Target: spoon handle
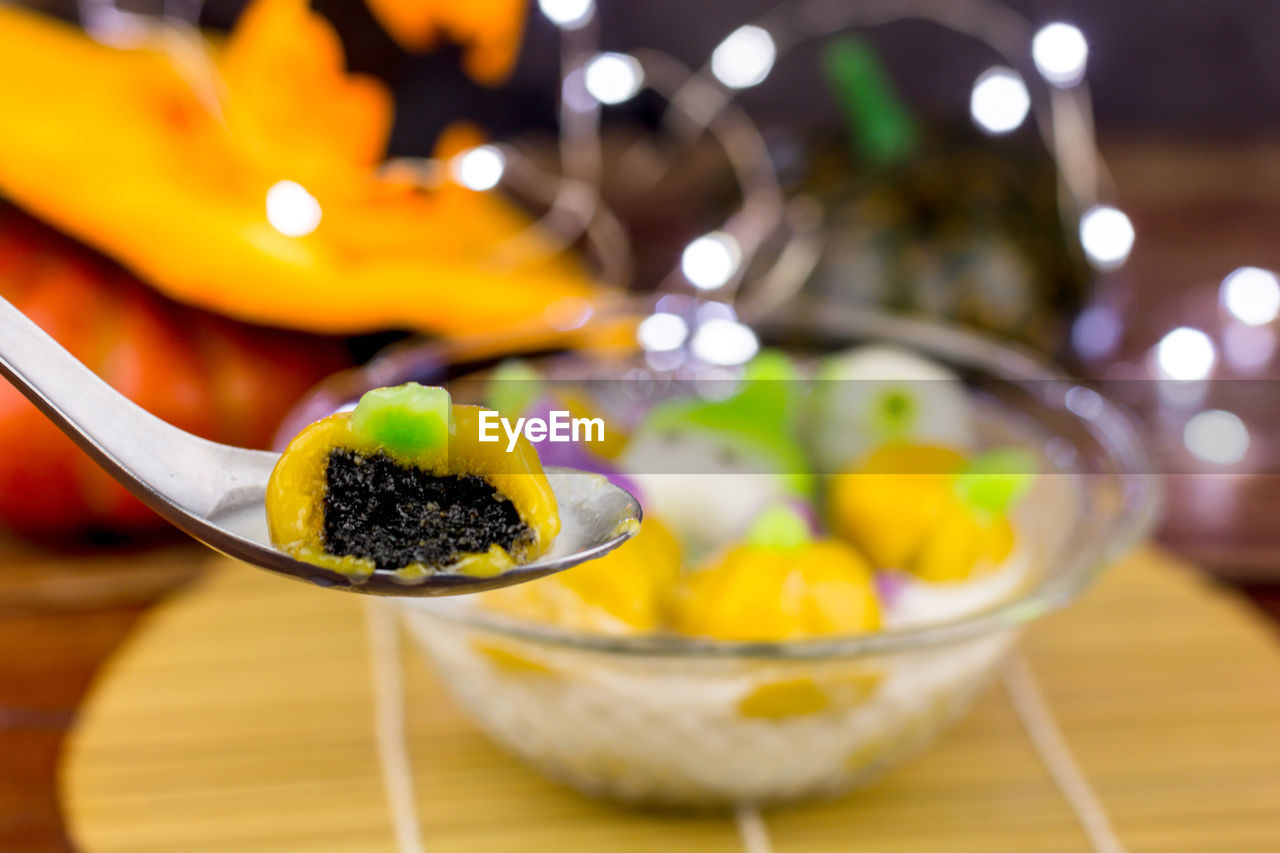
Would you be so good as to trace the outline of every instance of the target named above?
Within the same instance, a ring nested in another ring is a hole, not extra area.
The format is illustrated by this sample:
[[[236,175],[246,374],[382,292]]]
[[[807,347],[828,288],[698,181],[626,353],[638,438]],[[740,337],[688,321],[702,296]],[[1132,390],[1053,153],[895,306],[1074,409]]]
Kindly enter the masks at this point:
[[[137,496],[172,521],[206,517],[241,480],[265,482],[265,475],[245,477],[273,464],[275,456],[207,441],[181,430],[148,413],[108,385],[4,298],[0,298],[0,373],[96,461]]]

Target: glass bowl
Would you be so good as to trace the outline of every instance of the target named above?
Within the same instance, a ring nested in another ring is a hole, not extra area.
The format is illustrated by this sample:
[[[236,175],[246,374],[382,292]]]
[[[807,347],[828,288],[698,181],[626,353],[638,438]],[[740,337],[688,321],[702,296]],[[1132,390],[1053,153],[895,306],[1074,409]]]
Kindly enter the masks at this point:
[[[979,445],[1021,444],[1035,454],[1042,474],[1014,520],[1030,570],[1024,585],[997,604],[945,623],[832,639],[758,643],[718,642],[666,635],[608,636],[526,621],[480,607],[471,598],[398,600],[405,625],[451,694],[490,737],[540,770],[584,792],[647,805],[706,807],[774,803],[837,793],[866,783],[921,748],[965,711],[1028,622],[1072,602],[1102,569],[1149,530],[1158,504],[1158,484],[1131,418],[1105,399],[1015,348],[958,330],[847,306],[800,302],[760,332],[769,341],[798,351],[819,352],[871,341],[906,346],[948,365],[963,377],[975,403]],[[370,385],[408,379],[410,363],[441,369],[442,360],[402,351],[373,374]]]

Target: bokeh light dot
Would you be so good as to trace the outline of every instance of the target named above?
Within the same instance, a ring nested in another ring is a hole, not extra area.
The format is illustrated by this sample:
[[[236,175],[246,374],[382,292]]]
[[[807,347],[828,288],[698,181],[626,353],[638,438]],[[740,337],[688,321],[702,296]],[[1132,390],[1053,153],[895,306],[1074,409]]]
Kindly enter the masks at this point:
[[[587,24],[592,18],[595,7],[594,0],[538,0],[538,6],[543,15],[559,27],[569,30],[579,29]]]
[[[640,64],[634,57],[618,53],[603,53],[594,58],[586,65],[584,81],[586,90],[599,102],[610,105],[622,103],[635,96],[643,85],[644,75]]]
[[[1220,290],[1221,303],[1236,320],[1251,326],[1258,326],[1272,322],[1280,313],[1280,283],[1273,272],[1255,267],[1243,267],[1234,271],[1223,280]]]
[[[501,150],[491,145],[482,145],[460,153],[454,157],[450,164],[451,174],[458,183],[467,188],[476,191],[485,191],[493,188],[501,181],[506,165],[505,157]]]
[[[1123,333],[1123,323],[1117,311],[1112,307],[1105,305],[1094,305],[1083,311],[1072,326],[1071,338],[1074,349],[1084,358],[1092,360],[1102,359],[1112,354],[1120,343]]]
[[[1068,390],[1065,396],[1065,404],[1072,413],[1087,420],[1093,420],[1100,416],[1104,409],[1103,399],[1095,390],[1082,386],[1075,386]]]
[[[1164,378],[1193,381],[1208,378],[1216,361],[1216,350],[1211,339],[1202,331],[1188,327],[1179,327],[1166,334],[1156,346],[1155,357],[1158,370]]]
[[[709,364],[721,366],[733,366],[743,364],[750,360],[759,350],[759,342],[754,332],[748,327],[734,320],[726,319],[712,319],[700,325],[694,334],[691,344],[692,353],[702,361]]]
[[[1250,437],[1246,426],[1238,416],[1228,411],[1213,409],[1200,412],[1188,420],[1183,433],[1183,441],[1188,452],[1201,461],[1221,465],[1232,465],[1242,460],[1247,452],[1250,442]]]
[[[767,30],[753,25],[745,25],[734,31],[717,46],[711,57],[711,69],[714,76],[726,86],[737,89],[748,88],[764,81],[772,68],[777,56],[776,44]]]
[[[1007,67],[994,67],[984,72],[976,79],[971,96],[970,107],[973,120],[986,132],[997,135],[1011,132],[1022,124],[1030,110],[1030,97],[1024,82],[1016,72]]]
[[[681,256],[681,271],[689,282],[699,290],[712,290],[723,286],[733,278],[741,261],[741,250],[736,238],[725,232],[718,231],[698,237],[686,247]]]
[[[283,180],[276,183],[269,188],[266,195],[266,214],[268,222],[280,233],[292,237],[302,237],[316,230],[322,218],[322,211],[319,202],[302,186],[294,181]]]
[[[1128,216],[1117,208],[1106,205],[1097,205],[1086,210],[1080,219],[1079,234],[1083,249],[1092,262],[1103,269],[1113,269],[1123,264],[1131,252],[1135,238],[1134,228]]]
[[[1076,84],[1083,78],[1088,56],[1088,44],[1082,32],[1071,24],[1056,22],[1047,25],[1038,31],[1033,39],[1032,48],[1033,59],[1038,70],[1047,81],[1056,86],[1065,88]]]
[[[689,327],[685,320],[677,314],[660,312],[651,315],[641,322],[637,328],[637,339],[643,348],[652,352],[663,352],[677,349],[683,345],[689,334]]]

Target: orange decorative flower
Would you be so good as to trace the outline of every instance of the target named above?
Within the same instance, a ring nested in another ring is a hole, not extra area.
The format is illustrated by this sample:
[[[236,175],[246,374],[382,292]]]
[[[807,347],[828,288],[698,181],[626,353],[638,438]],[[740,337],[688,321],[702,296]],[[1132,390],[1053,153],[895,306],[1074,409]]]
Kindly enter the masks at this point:
[[[389,93],[378,80],[346,72],[340,43],[331,26],[301,0],[254,0],[224,46],[164,37],[150,49],[124,51],[100,45],[68,25],[10,7],[0,7],[0,192],[41,218],[111,256],[171,297],[253,322],[334,333],[400,328],[450,333],[523,327],[598,295],[576,261],[552,250],[544,235],[528,232],[530,218],[493,193],[475,193],[446,180],[430,191],[378,171],[394,111]],[[288,188],[274,225],[268,217],[267,192],[278,185]],[[514,262],[506,248],[518,234],[521,247],[538,249]],[[441,146],[458,147],[457,134]]]
[[[415,51],[425,51],[435,46],[442,37],[465,47],[464,65],[469,74],[479,82],[493,84],[501,81],[510,71],[518,52],[527,4],[527,0],[418,0],[367,0],[368,7],[386,30],[403,48]]]

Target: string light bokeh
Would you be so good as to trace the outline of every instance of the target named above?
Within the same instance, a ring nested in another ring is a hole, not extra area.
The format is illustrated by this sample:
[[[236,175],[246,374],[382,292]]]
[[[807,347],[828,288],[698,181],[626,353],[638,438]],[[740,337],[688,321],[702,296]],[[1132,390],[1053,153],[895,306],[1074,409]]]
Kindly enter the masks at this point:
[[[1067,232],[1089,236],[1085,254],[1100,272],[1114,270],[1125,262],[1135,237],[1126,215],[1112,205],[1099,205],[1099,182],[1104,173],[1098,159],[1090,122],[1078,120],[1089,111],[1083,80],[1089,49],[1083,33],[1070,23],[1050,22],[1037,30],[1022,16],[999,3],[968,0],[961,2],[876,2],[850,7],[812,0],[806,3],[785,3],[726,34],[700,69],[683,69],[675,59],[652,48],[624,54],[594,51],[582,64],[564,60],[563,97],[578,89],[572,75],[581,75],[589,98],[612,107],[624,103],[648,85],[668,100],[667,125],[680,125],[680,136],[691,145],[710,129],[729,156],[743,156],[736,166],[744,204],[720,229],[694,238],[681,253],[678,271],[663,281],[666,289],[688,287],[696,298],[732,301],[745,323],[760,315],[753,308],[773,308],[800,289],[819,255],[822,214],[813,215],[814,199],[783,199],[757,127],[748,120],[717,126],[741,90],[766,84],[772,68],[791,47],[848,29],[904,19],[927,20],[985,42],[1008,60],[1009,66],[994,66],[977,78],[971,94],[970,113],[978,127],[997,135],[1018,129],[1032,113],[1061,175],[1061,205]],[[643,324],[637,340],[648,350],[668,354],[683,345],[694,360],[723,366],[731,363],[729,350],[716,355],[710,350],[720,335],[699,336],[697,316],[688,321],[677,345],[673,320]],[[578,19],[588,13],[557,8],[542,10],[578,54],[585,48]],[[781,231],[788,232],[772,267],[761,272],[752,265],[763,244]],[[1040,96],[1034,98],[1023,77],[1034,70],[1041,76]],[[753,186],[749,177],[763,174],[769,177]],[[1093,213],[1086,230],[1083,212]],[[749,281],[738,280],[752,267]],[[593,105],[574,104],[579,112]]]
[[[322,212],[319,202],[302,186],[295,181],[283,180],[272,185],[266,193],[265,212],[268,222],[283,235],[291,237],[301,237],[311,233],[318,227],[322,218]]]
[[[735,102],[740,91],[767,84],[772,68],[795,46],[853,29],[904,20],[925,20],[986,44],[1005,60],[977,77],[971,93],[970,113],[977,126],[994,135],[1012,132],[1031,117],[1058,167],[1064,233],[1080,236],[1088,257],[1099,270],[1113,270],[1125,261],[1134,238],[1126,216],[1113,206],[1098,204],[1105,176],[1093,140],[1084,75],[1089,49],[1083,33],[1070,23],[1050,21],[1036,29],[1026,17],[995,0],[873,0],[853,5],[817,0],[784,3],[726,33],[699,68],[688,68],[664,51],[649,47],[624,53],[599,49],[598,5],[592,0],[538,0],[537,9],[560,34],[560,163],[552,172],[509,144],[488,144],[459,155],[443,167],[424,158],[404,173],[419,176],[425,188],[437,186],[442,175],[476,192],[508,188],[548,207],[533,227],[553,237],[542,251],[558,251],[582,239],[603,284],[626,289],[632,280],[632,250],[623,227],[602,200],[601,108],[620,107],[647,88],[668,102],[661,129],[685,144],[670,155],[678,159],[709,135],[723,149],[739,186],[741,205],[719,228],[692,239],[660,289],[689,291],[696,299],[732,303],[738,322],[750,324],[800,290],[816,264],[823,240],[821,203],[809,196],[785,197],[759,128]],[[179,31],[191,31],[199,17],[199,3],[166,4],[158,19],[122,10],[108,0],[80,0],[92,35],[105,41],[120,41],[123,30],[144,24]],[[271,224],[287,236],[301,237],[318,225],[317,209],[291,188],[272,203]],[[686,356],[709,363],[726,364],[727,352],[702,360],[718,336],[699,338],[695,316],[683,346]],[[528,253],[534,241],[514,240],[502,250]],[[768,243],[772,258],[758,257]],[[191,57],[183,57],[182,67],[192,68]]]
[[[761,131],[736,101],[741,92],[767,84],[775,67],[794,47],[853,29],[904,20],[926,21],[988,45],[1003,61],[978,74],[970,90],[969,116],[978,128],[991,135],[1009,134],[1031,122],[1056,166],[1063,233],[1077,243],[1099,276],[1109,276],[1125,266],[1139,237],[1128,215],[1108,198],[1114,193],[1095,145],[1086,80],[1090,46],[1083,30],[1067,21],[1033,22],[995,0],[872,0],[854,5],[815,0],[784,3],[726,33],[699,67],[689,67],[656,47],[621,52],[600,49],[599,10],[594,0],[538,0],[537,11],[556,27],[560,41],[560,158],[554,169],[509,142],[486,143],[440,164],[426,157],[389,163],[430,190],[448,179],[476,192],[504,190],[546,207],[533,226],[549,237],[542,252],[583,245],[602,284],[624,290],[632,283],[632,246],[617,215],[602,199],[602,177],[609,168],[625,168],[640,153],[636,144],[606,164],[601,135],[602,113],[625,106],[646,89],[666,102],[659,131],[681,144],[663,150],[675,161],[711,138],[731,165],[741,202],[719,227],[691,237],[659,289],[682,300],[663,301],[638,325],[637,340],[657,369],[733,368],[753,356],[760,344],[750,326],[802,289],[822,253],[826,212],[819,199],[783,193]],[[1166,393],[1166,403],[1185,414],[1183,442],[1189,455],[1210,464],[1236,464],[1244,454],[1204,452],[1204,437],[1233,431],[1224,413],[1191,427],[1200,398],[1186,390],[1226,369],[1247,374],[1263,370],[1276,351],[1274,324],[1280,314],[1280,280],[1267,269],[1245,266],[1226,274],[1219,287],[1220,322],[1172,327],[1152,346],[1142,370],[1183,389]],[[115,44],[137,41],[143,28],[163,28],[176,65],[216,103],[202,51],[191,46],[199,4],[169,4],[158,18],[124,10],[104,0],[81,0],[85,23],[93,37]],[[321,204],[303,187],[284,175],[266,190],[264,218],[280,235],[302,239],[321,225]],[[1087,306],[1072,325],[1071,347],[1086,362],[1104,363],[1119,349],[1125,328],[1121,310],[1104,299]],[[534,241],[513,240],[501,251],[528,253]]]
[[[646,312],[635,332],[644,360],[629,378],[669,374],[735,376],[761,346],[753,329],[815,280],[842,211],[807,185],[782,187],[766,136],[739,99],[763,87],[795,85],[793,51],[845,33],[902,21],[924,22],[985,46],[991,53],[958,88],[954,109],[997,149],[1039,139],[1055,169],[1058,222],[1066,245],[1077,247],[1094,276],[1092,297],[1074,319],[1064,351],[1077,371],[1141,413],[1169,471],[1230,475],[1202,486],[1174,477],[1187,492],[1171,502],[1198,507],[1190,521],[1218,533],[1231,523],[1231,501],[1204,498],[1205,494],[1234,495],[1243,475],[1267,471],[1276,449],[1269,444],[1266,411],[1241,398],[1230,379],[1267,377],[1276,364],[1280,282],[1264,258],[1242,258],[1185,292],[1175,279],[1158,305],[1137,304],[1129,261],[1145,236],[1121,204],[1096,144],[1092,113],[1090,32],[1067,20],[1034,19],[995,0],[791,0],[752,18],[725,25],[722,37],[707,39],[705,55],[682,60],[661,49],[604,42],[600,22],[611,10],[591,0],[537,0],[536,11],[555,27],[559,65],[556,158],[519,137],[495,140],[443,163],[416,157],[386,164],[430,192],[448,180],[478,192],[503,192],[533,211],[540,240],[514,238],[499,248],[498,264],[530,259],[530,253],[581,249],[602,286],[624,292],[656,280],[658,293],[618,303]],[[689,163],[702,163],[710,147],[731,172],[736,209],[696,218],[662,254],[664,267],[655,271],[649,246],[639,261],[619,204],[604,198],[608,176],[628,175],[627,191],[645,192]],[[199,5],[175,2],[160,20],[173,61],[213,113],[219,108],[213,74],[194,28]],[[112,43],[127,43],[158,19],[115,9],[110,0],[81,0],[96,10],[92,34]],[[303,188],[263,212],[278,233],[297,240],[321,225]],[[638,116],[650,123],[648,134],[618,147],[616,135],[605,145],[605,131]],[[586,310],[565,313],[575,324],[588,321]],[[1147,273],[1155,233],[1142,262]]]

